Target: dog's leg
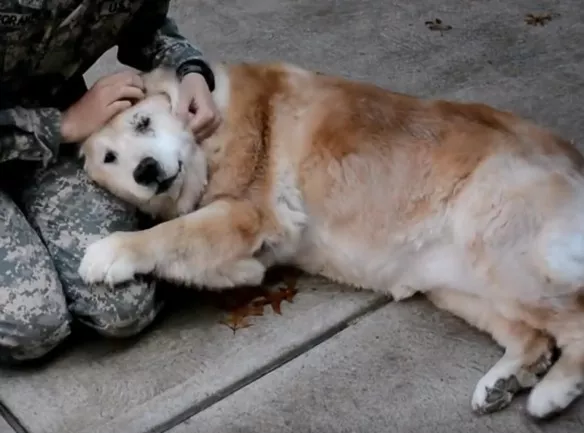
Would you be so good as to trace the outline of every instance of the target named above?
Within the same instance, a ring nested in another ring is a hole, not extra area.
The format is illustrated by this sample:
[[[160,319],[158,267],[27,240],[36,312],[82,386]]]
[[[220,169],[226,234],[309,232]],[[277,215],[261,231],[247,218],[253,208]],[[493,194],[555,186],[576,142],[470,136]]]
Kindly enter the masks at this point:
[[[91,283],[103,282],[113,285],[132,279],[137,274],[153,274],[158,277],[187,285],[194,285],[212,288],[225,288],[243,285],[257,285],[261,283],[266,269],[258,260],[253,258],[253,254],[260,246],[260,215],[251,202],[225,199],[217,201],[191,214],[163,223],[144,231],[128,232],[117,232],[90,245],[80,265],[79,272],[84,281]]]
[[[536,385],[540,378],[551,366],[554,343],[552,338],[529,326],[522,322],[512,321],[499,314],[487,301],[475,296],[453,291],[443,290],[438,290],[427,293],[428,298],[438,307],[454,314],[477,328],[490,334],[497,343],[505,349],[504,355],[480,380],[476,386],[472,399],[472,407],[475,412],[483,414],[498,411],[508,406],[516,393],[523,389],[527,389]]]
[[[549,328],[556,339],[561,350],[561,355],[555,364],[545,376],[530,393],[527,403],[527,411],[533,417],[541,419],[548,418],[559,413],[566,408],[584,392],[584,302],[575,311],[558,313]]]
[[[546,329],[554,336],[561,351],[561,356],[549,372],[531,392],[527,404],[527,412],[533,417],[543,419],[558,414],[584,393],[584,295],[582,291],[584,286],[584,237],[583,226],[584,198],[582,194],[582,183],[580,183],[578,192],[572,196],[557,218],[548,222],[547,226],[542,230],[538,244],[541,272],[550,283],[548,296],[557,294],[556,310],[541,311],[538,318],[545,322]]]

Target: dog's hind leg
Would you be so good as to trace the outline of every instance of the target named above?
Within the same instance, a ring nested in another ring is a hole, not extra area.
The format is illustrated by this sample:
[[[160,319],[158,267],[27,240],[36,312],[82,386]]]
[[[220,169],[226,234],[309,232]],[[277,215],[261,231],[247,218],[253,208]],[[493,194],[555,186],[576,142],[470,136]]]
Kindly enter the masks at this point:
[[[584,217],[584,196],[582,192],[584,181],[578,179],[577,187],[573,188],[579,193],[570,196],[571,200],[563,208],[558,208],[556,217],[549,222],[541,233],[538,244],[536,264],[540,265],[541,274],[548,280],[549,284],[546,295],[553,300],[553,307],[536,309],[532,313],[533,319],[542,322],[542,326],[555,338],[562,353],[556,364],[535,388],[531,392],[528,399],[527,412],[535,418],[547,418],[557,414],[569,406],[577,398],[584,393]]]
[[[472,407],[475,412],[482,414],[498,411],[508,406],[511,402],[515,394],[521,390],[530,388],[537,384],[539,377],[547,371],[551,365],[554,346],[552,338],[520,321],[512,321],[499,314],[488,301],[477,296],[454,291],[439,289],[427,293],[428,298],[439,308],[446,310],[459,317],[480,330],[488,333],[505,351],[503,356],[479,381],[475,388],[472,399]]]
[[[550,333],[556,338],[561,354],[556,363],[531,392],[528,398],[527,411],[533,417],[541,419],[548,418],[557,414],[568,407],[575,400],[584,393],[584,295],[574,296],[575,300],[569,311],[557,311],[552,317],[548,326]]]
[[[138,274],[152,274],[160,278],[186,285],[199,286],[219,289],[240,286],[252,286],[260,284],[264,277],[265,266],[253,257],[254,252],[261,247],[261,219],[258,211],[250,201],[225,199],[216,201],[191,214],[165,222],[143,231],[115,233],[90,245],[86,252],[79,269],[80,276],[88,283],[104,282],[114,285],[131,279]]]

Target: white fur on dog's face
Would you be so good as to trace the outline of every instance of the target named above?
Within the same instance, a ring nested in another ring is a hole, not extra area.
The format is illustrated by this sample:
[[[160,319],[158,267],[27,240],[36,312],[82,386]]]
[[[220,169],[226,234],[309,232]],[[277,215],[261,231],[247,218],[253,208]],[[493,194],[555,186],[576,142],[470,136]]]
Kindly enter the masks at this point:
[[[91,179],[120,198],[151,214],[165,214],[164,207],[175,207],[181,196],[186,176],[186,166],[191,170],[193,154],[197,149],[192,135],[181,121],[173,115],[169,99],[166,95],[158,94],[148,97],[115,117],[102,129],[88,139],[81,147],[81,152],[85,157],[85,170]]]

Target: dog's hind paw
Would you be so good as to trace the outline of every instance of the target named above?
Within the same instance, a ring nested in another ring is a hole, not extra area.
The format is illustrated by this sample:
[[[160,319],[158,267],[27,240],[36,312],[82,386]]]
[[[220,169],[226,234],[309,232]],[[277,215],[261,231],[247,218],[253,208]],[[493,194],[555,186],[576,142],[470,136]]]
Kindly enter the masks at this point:
[[[572,376],[567,374],[562,378],[556,371],[556,375],[551,374],[550,376],[544,378],[532,391],[529,395],[527,402],[527,412],[532,418],[544,420],[558,414],[568,407],[573,401],[584,393],[584,381],[579,374]]]
[[[513,398],[519,391],[533,387],[538,383],[539,377],[532,371],[521,365],[520,360],[504,357],[485,375],[481,379],[478,383],[473,394],[472,403],[473,411],[479,414],[486,414],[496,412],[505,408],[511,404]]]
[[[482,384],[476,388],[473,395],[472,406],[473,410],[478,414],[487,414],[499,411],[510,405],[516,392],[520,389],[515,376],[512,376],[506,380],[504,379],[499,379],[491,388]]]

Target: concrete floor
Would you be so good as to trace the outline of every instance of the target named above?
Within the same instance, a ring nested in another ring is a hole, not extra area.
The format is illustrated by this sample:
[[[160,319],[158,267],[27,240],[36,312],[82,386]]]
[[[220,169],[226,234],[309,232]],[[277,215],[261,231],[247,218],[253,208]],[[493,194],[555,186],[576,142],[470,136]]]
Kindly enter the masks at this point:
[[[112,342],[80,338],[47,364],[31,370],[0,370],[0,398],[16,431],[36,433],[254,432],[350,433],[413,432],[570,432],[583,431],[584,407],[582,401],[552,424],[535,425],[522,415],[524,401],[520,398],[504,412],[488,417],[474,417],[470,412],[470,399],[475,383],[502,353],[491,341],[451,316],[437,311],[420,299],[397,305],[371,293],[357,292],[316,279],[302,279],[294,304],[282,303],[282,316],[269,312],[252,320],[254,326],[234,332],[219,323],[224,313],[195,297],[172,308],[145,334],[131,342]],[[326,72],[371,81],[394,90],[426,96],[481,101],[531,118],[580,143],[584,143],[581,102],[584,97],[584,10],[581,0],[548,1],[542,0],[442,0],[438,1],[322,0],[187,0],[173,2],[172,12],[184,34],[203,48],[210,58],[231,60],[284,60]],[[87,75],[89,84],[102,74],[123,68],[115,62],[115,50],[106,54]],[[525,24],[525,14],[551,11],[556,15],[544,27]],[[430,31],[423,22],[437,18],[453,28],[447,32]],[[0,420],[0,433],[9,433],[12,429]]]

